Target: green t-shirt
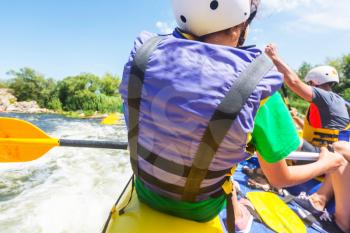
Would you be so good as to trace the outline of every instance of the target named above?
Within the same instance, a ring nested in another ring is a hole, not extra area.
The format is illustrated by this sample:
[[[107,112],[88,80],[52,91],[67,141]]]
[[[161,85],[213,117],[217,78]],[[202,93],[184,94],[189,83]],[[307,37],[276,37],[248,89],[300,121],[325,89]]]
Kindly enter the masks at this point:
[[[251,142],[264,160],[270,163],[274,163],[283,159],[298,148],[300,141],[295,125],[285,104],[280,94],[276,93],[268,99],[266,103],[259,108],[254,123],[254,128]]]
[[[254,130],[252,136],[252,142],[256,149],[267,162],[273,163],[283,159],[287,156],[299,146],[299,138],[295,126],[287,108],[286,107],[280,94],[276,93],[267,100],[265,104],[261,106],[256,116]],[[135,185],[138,196],[141,201],[158,210],[176,216],[201,222],[205,222],[214,218],[221,210],[225,204],[225,197],[213,198],[203,201],[194,203],[174,200],[164,197],[153,192],[146,188],[139,179],[136,179]]]

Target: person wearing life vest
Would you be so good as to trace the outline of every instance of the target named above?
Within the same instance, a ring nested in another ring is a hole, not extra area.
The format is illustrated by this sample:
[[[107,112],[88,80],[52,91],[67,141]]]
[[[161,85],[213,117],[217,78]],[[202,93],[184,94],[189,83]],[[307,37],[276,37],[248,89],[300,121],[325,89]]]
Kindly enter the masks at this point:
[[[247,142],[251,141],[263,157],[271,163],[281,160],[300,145],[299,138],[291,124],[279,123],[275,121],[272,111],[288,121],[292,121],[277,91],[283,82],[281,75],[255,46],[243,47],[249,24],[255,16],[259,2],[246,0],[209,1],[173,0],[172,4],[178,26],[172,34],[161,37],[144,31],[136,40],[128,62],[125,64],[120,90],[124,103],[124,111],[127,124],[131,164],[135,177],[135,186],[139,200],[160,211],[184,218],[204,222],[214,218],[227,202],[228,212],[234,210],[236,222],[228,222],[229,232],[249,232],[252,217],[244,206],[243,200],[238,204],[230,178],[236,164],[251,156],[246,150]],[[316,169],[305,169],[294,179],[283,180],[284,184],[293,184],[304,181],[339,166],[339,158],[328,151],[323,151]],[[280,137],[269,133],[278,133],[283,130],[285,140],[276,140]],[[253,132],[254,123],[266,126],[269,122],[269,128],[259,127]],[[277,156],[269,157],[271,152]]]
[[[350,119],[345,100],[332,91],[332,86],[339,83],[339,78],[338,73],[335,68],[328,66],[320,66],[313,69],[306,75],[305,80],[312,88],[313,94],[312,92],[313,97],[304,122],[303,136],[305,140],[316,146],[319,146],[332,144],[337,141],[349,141],[350,131]]]
[[[301,149],[305,151],[319,151],[321,146],[330,146],[334,148],[336,152],[344,154],[347,159],[350,153],[349,138],[350,133],[349,129],[350,117],[344,99],[332,91],[332,86],[339,83],[339,77],[336,69],[330,66],[320,66],[313,69],[306,75],[305,80],[307,84],[301,81],[297,75],[279,56],[275,45],[271,44],[266,47],[265,52],[270,56],[279,71],[284,74],[285,82],[289,88],[299,96],[310,103],[304,122],[303,133],[304,142]],[[349,163],[345,163],[336,170],[336,171],[327,176],[321,188],[314,194],[310,196],[301,195],[295,200],[301,205],[317,216],[323,215],[327,201],[335,195],[336,205],[335,220],[340,229],[334,229],[332,232],[350,231],[350,205],[347,197],[350,190],[350,184],[348,180],[350,173]]]

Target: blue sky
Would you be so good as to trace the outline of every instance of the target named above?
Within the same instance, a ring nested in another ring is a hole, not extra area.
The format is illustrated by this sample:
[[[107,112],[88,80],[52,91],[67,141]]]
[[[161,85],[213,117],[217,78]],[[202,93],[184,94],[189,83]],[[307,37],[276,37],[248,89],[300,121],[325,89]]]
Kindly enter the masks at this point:
[[[8,78],[5,73],[12,69],[18,69],[22,67],[31,67],[48,77],[60,79],[70,75],[76,75],[82,72],[90,72],[99,75],[109,72],[114,74],[121,75],[123,66],[127,59],[134,39],[140,31],[145,30],[156,32],[165,32],[170,30],[176,25],[172,14],[170,0],[130,0],[126,1],[112,0],[18,0],[3,0],[0,4],[0,79]],[[321,64],[328,58],[335,58],[350,52],[350,15],[348,11],[350,7],[350,0],[262,0],[262,6],[258,18],[252,26],[248,42],[263,47],[270,42],[275,42],[279,47],[282,56],[293,68],[297,68],[304,60],[314,64]]]

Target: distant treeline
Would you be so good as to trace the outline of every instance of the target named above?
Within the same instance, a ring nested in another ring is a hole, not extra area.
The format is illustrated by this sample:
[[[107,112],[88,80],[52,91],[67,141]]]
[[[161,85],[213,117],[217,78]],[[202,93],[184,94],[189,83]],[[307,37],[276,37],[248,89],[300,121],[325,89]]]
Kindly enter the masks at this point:
[[[93,74],[85,73],[75,76],[66,77],[63,80],[57,81],[51,78],[47,78],[34,70],[29,68],[23,68],[18,71],[12,71],[8,72],[10,79],[5,82],[0,82],[0,87],[6,87],[13,90],[13,94],[17,97],[18,101],[23,101],[34,100],[42,107],[58,111],[83,111],[90,114],[96,111],[103,113],[121,111],[121,98],[118,90],[120,82],[119,77],[108,73],[101,77],[99,77]],[[347,100],[350,100],[350,53],[337,59],[328,59],[325,64],[333,66],[338,70],[340,77],[340,84],[335,86],[334,91]],[[289,90],[289,97],[291,105],[299,110],[300,112],[304,114],[309,104],[296,96],[293,92]],[[296,71],[302,80],[310,70],[317,65],[304,62],[297,71]]]
[[[104,113],[116,112],[121,110],[121,98],[118,91],[120,81],[119,77],[108,73],[100,77],[93,74],[85,73],[75,76],[70,76],[58,81],[51,78],[47,78],[31,68],[23,68],[18,71],[11,70],[7,74],[11,77],[5,82],[0,82],[0,88],[3,87],[10,88],[18,101],[28,101],[35,100],[41,107],[54,110],[58,112],[65,111],[82,111],[89,116],[95,112]]]

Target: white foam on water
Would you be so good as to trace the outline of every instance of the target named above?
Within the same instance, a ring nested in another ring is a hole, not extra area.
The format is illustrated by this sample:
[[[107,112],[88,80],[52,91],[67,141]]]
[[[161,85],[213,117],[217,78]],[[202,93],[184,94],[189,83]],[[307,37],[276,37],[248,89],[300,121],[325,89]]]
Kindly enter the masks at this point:
[[[34,162],[17,164],[0,164],[0,233],[93,233],[100,232],[108,215],[109,211],[129,178],[131,174],[128,153],[124,151],[97,149],[73,148],[64,148],[60,147],[52,150],[41,158]],[[48,133],[52,136],[59,138],[84,139],[97,139],[126,141],[126,133],[125,126],[104,126],[95,121],[83,120],[70,120],[63,118],[48,121]],[[35,122],[35,116],[31,116],[31,120]]]

